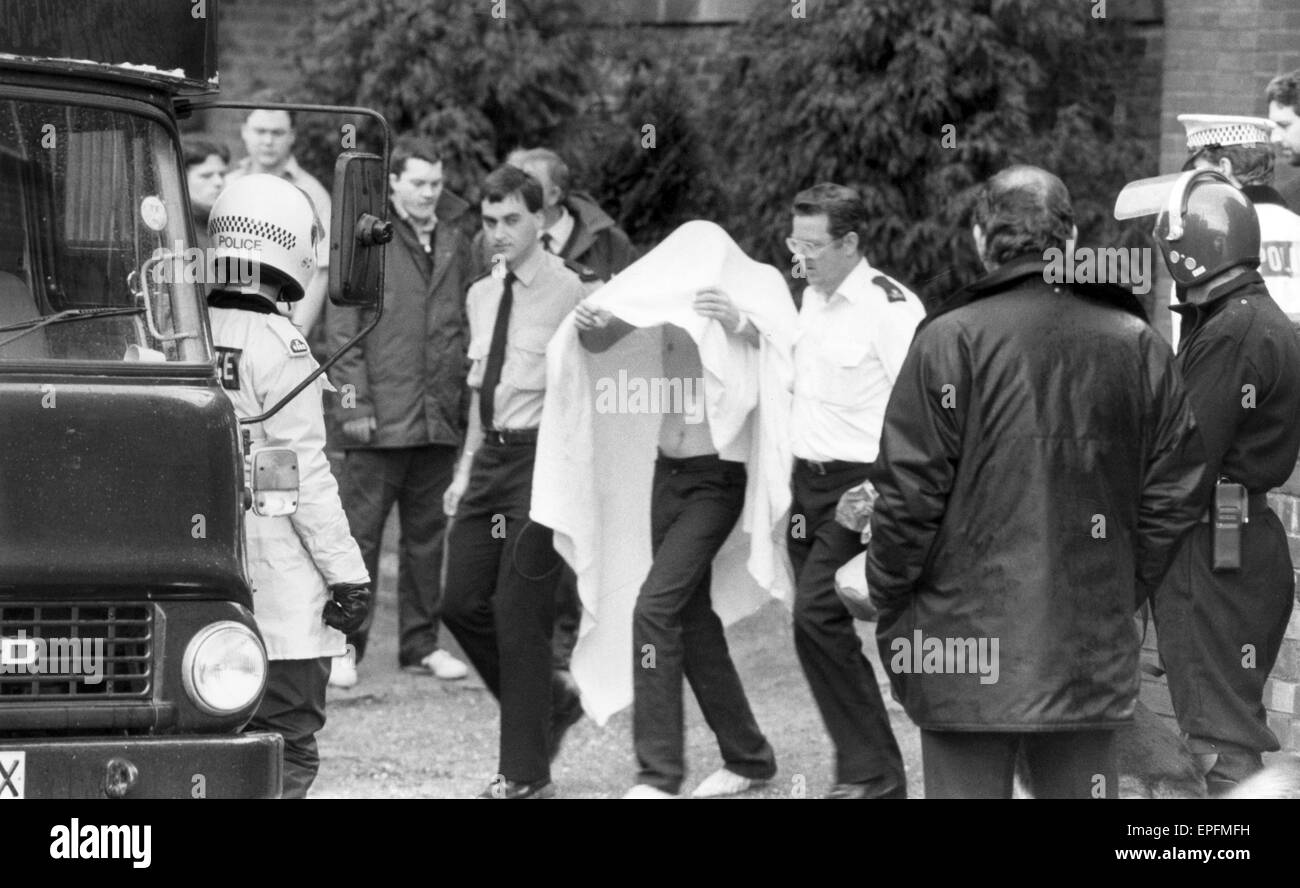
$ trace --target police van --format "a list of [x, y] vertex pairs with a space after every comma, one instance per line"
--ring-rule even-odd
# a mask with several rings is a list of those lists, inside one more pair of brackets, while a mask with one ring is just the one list
[[[293, 451], [246, 452], [245, 436], [222, 387], [209, 328], [202, 275], [182, 272], [194, 242], [177, 118], [216, 99], [216, 1], [138, 0], [0, 0], [0, 800], [34, 797], [274, 797], [280, 793], [282, 742], [278, 734], [240, 733], [261, 699], [267, 664], [243, 561], [245, 510], [287, 515], [294, 508], [296, 472]], [[331, 237], [330, 300], [381, 309], [382, 243], [386, 237], [387, 125], [364, 109], [330, 109], [374, 117], [385, 146], [381, 155], [349, 152], [337, 160]]]

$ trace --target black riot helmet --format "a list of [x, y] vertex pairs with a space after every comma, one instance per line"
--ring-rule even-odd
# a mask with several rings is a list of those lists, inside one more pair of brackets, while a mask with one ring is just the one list
[[1219, 172], [1211, 170], [1189, 170], [1177, 179], [1157, 220], [1153, 233], [1170, 273], [1178, 285], [1188, 288], [1235, 266], [1257, 267], [1260, 260], [1261, 237], [1258, 216], [1252, 203]]

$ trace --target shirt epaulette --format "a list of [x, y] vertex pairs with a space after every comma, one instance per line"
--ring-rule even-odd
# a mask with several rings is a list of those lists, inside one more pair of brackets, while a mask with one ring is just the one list
[[305, 339], [299, 330], [288, 318], [278, 314], [267, 317], [267, 327], [274, 332], [284, 345], [287, 353], [292, 357], [302, 357], [310, 355], [310, 350]]
[[883, 275], [877, 275], [872, 278], [872, 283], [883, 291], [889, 303], [906, 302], [906, 297], [902, 290], [892, 281], [887, 277]]
[[573, 260], [569, 259], [565, 259], [564, 264], [566, 268], [578, 275], [579, 279], [584, 283], [591, 283], [601, 280], [600, 276], [593, 270], [589, 267]]

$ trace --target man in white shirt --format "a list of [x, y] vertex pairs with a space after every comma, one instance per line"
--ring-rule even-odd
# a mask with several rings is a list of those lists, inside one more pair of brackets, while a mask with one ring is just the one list
[[862, 483], [877, 453], [885, 408], [914, 332], [926, 312], [916, 295], [871, 266], [863, 255], [866, 208], [856, 190], [825, 182], [795, 196], [791, 237], [786, 242], [795, 257], [796, 272], [808, 276], [795, 339], [791, 431], [794, 462], [789, 549], [797, 583], [793, 617], [796, 651], [836, 751], [836, 778], [828, 798], [906, 798], [905, 771], [872, 666], [863, 654], [852, 616], [835, 593], [834, 573], [865, 548], [859, 536], [835, 522], [836, 505], [845, 491]]

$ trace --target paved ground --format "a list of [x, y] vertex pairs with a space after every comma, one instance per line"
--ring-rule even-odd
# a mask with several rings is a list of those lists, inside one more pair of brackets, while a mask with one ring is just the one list
[[[385, 554], [376, 623], [359, 684], [351, 691], [330, 690], [327, 725], [319, 736], [322, 766], [312, 797], [470, 797], [480, 791], [496, 773], [498, 710], [495, 702], [474, 673], [465, 681], [448, 683], [401, 673], [396, 663], [395, 553]], [[820, 796], [832, 781], [831, 748], [796, 658], [787, 613], [775, 604], [728, 630], [732, 651], [759, 722], [777, 752], [780, 774], [757, 795], [771, 798]], [[628, 711], [623, 711], [602, 728], [586, 719], [572, 729], [553, 773], [561, 797], [616, 798], [630, 786], [635, 775]], [[687, 689], [688, 763], [687, 790], [721, 764], [712, 736]], [[915, 799], [922, 794], [918, 731], [891, 700], [891, 718], [909, 770], [909, 792]], [[444, 631], [445, 647], [460, 655], [453, 639]]]

